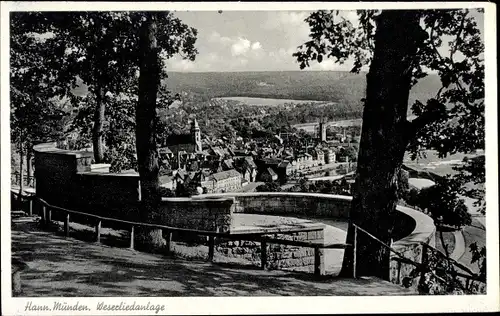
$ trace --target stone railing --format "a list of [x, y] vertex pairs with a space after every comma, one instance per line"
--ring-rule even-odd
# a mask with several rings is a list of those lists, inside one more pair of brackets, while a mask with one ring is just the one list
[[92, 163], [93, 152], [64, 150], [51, 147], [49, 145], [35, 148], [35, 163], [36, 193], [37, 197], [55, 205], [84, 212], [89, 212], [98, 215], [128, 219], [135, 219], [138, 213], [138, 204], [140, 200], [140, 184], [138, 175], [114, 174], [103, 172], [92, 172], [95, 167]]
[[[323, 218], [348, 220], [350, 205], [352, 197], [346, 196], [312, 193], [260, 192], [258, 193], [238, 193], [208, 194], [201, 197], [206, 198], [234, 197], [239, 204], [234, 212], [303, 217], [309, 217], [318, 219]], [[391, 247], [408, 258], [420, 263], [423, 249], [422, 243], [435, 247], [435, 233], [436, 229], [433, 220], [428, 216], [409, 207], [397, 206], [397, 222], [394, 232], [394, 242]], [[400, 284], [403, 278], [409, 275], [414, 266], [391, 261], [390, 272], [390, 278], [392, 282]]]
[[[138, 174], [123, 174], [109, 173], [109, 164], [91, 164], [93, 152], [73, 151], [55, 148], [53, 143], [37, 146], [35, 150], [35, 175], [37, 179], [36, 196], [51, 204], [70, 209], [106, 217], [117, 218], [124, 220], [135, 221], [144, 220], [140, 217], [141, 185]], [[194, 200], [190, 198], [164, 198], [160, 205], [160, 209], [154, 218], [149, 219], [151, 223], [181, 228], [197, 229], [203, 231], [224, 232], [229, 232], [231, 227], [232, 213], [235, 209], [235, 198], [225, 197], [220, 199]], [[77, 215], [73, 221], [80, 221]], [[82, 224], [85, 219], [81, 219]]]
[[259, 192], [251, 193], [236, 193], [214, 194], [209, 194], [200, 196], [207, 198], [221, 196], [234, 196], [239, 203], [239, 206], [236, 212], [260, 214], [298, 216], [338, 218], [347, 220], [349, 212], [351, 198], [346, 196], [338, 196], [325, 194], [303, 193], [289, 193], [281, 192], [277, 193]]
[[[234, 197], [238, 203], [235, 212], [246, 213], [303, 217], [348, 220], [351, 201], [352, 197], [348, 196], [314, 193], [265, 192], [253, 192], [251, 193], [233, 193], [207, 194], [199, 196], [199, 198], [211, 198]], [[397, 219], [398, 227], [395, 228], [395, 246], [400, 245], [417, 242], [422, 242], [434, 244], [434, 239], [435, 227], [432, 219], [428, 216], [420, 212], [410, 208], [401, 206], [397, 206]]]
[[204, 231], [209, 231], [225, 233], [230, 231], [233, 226], [232, 221], [232, 215], [236, 206], [234, 197], [224, 197], [223, 198], [213, 199], [171, 198], [162, 198], [160, 209], [155, 222], [164, 225], [181, 228], [197, 229]]

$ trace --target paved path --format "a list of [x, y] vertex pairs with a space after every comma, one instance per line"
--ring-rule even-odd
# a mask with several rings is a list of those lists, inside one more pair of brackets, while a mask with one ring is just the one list
[[454, 236], [455, 243], [454, 245], [454, 249], [450, 256], [452, 259], [457, 260], [462, 257], [465, 252], [465, 241], [464, 237], [463, 232], [462, 230], [457, 230], [453, 232]]
[[23, 296], [37, 297], [42, 296], [258, 296], [319, 295], [323, 296], [344, 295], [408, 295], [414, 293], [400, 286], [376, 279], [347, 279], [327, 277], [317, 278], [310, 274], [294, 273], [283, 271], [264, 271], [249, 267], [214, 264], [198, 261], [187, 261], [158, 255], [143, 253], [127, 249], [106, 246], [58, 236], [48, 232], [38, 230], [35, 223], [27, 222], [21, 222], [12, 224], [12, 257], [24, 261], [29, 267], [21, 276]]

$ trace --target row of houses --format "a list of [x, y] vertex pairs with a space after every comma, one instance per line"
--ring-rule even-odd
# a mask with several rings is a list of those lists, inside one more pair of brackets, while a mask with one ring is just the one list
[[205, 171], [201, 170], [193, 172], [187, 172], [182, 169], [179, 169], [174, 171], [173, 175], [160, 176], [160, 182], [162, 187], [175, 191], [182, 187], [183, 188], [190, 187], [199, 188], [203, 191], [198, 193], [218, 193], [233, 192], [243, 188], [241, 187], [249, 182], [243, 178], [243, 175], [234, 169], [209, 174]]
[[335, 148], [324, 142], [317, 143], [313, 146], [304, 146], [304, 148], [292, 148], [284, 145], [282, 137], [268, 138], [270, 137], [258, 138], [244, 141], [239, 145], [222, 140], [202, 138], [200, 128], [195, 118], [191, 123], [190, 133], [185, 135], [176, 135], [169, 137], [159, 150], [161, 165], [164, 170], [161, 179], [162, 186], [175, 190], [179, 186], [196, 186], [208, 193], [215, 193], [237, 191], [250, 182], [263, 181], [261, 182], [279, 181], [285, 183], [290, 175], [306, 169], [336, 162], [337, 158]]

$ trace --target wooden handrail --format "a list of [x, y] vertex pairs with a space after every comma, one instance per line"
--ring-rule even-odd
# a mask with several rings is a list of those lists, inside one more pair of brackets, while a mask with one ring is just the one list
[[[447, 273], [468, 279], [479, 281], [485, 283], [485, 279], [475, 275], [467, 275], [459, 272], [453, 271], [446, 271]], [[403, 263], [414, 265], [418, 268], [421, 268], [423, 265], [419, 263], [415, 262], [410, 259], [406, 258], [392, 258], [391, 260], [397, 261]], [[444, 271], [444, 269], [439, 268], [435, 269], [439, 271]]]
[[428, 244], [427, 244], [423, 242], [421, 244], [425, 247], [426, 247], [432, 251], [439, 254], [441, 256], [446, 260], [450, 262], [464, 271], [470, 274], [471, 276], [481, 278], [480, 276], [470, 270], [469, 268], [455, 260], [454, 259], [447, 256], [444, 253]]
[[[215, 243], [215, 238], [235, 240], [257, 241], [261, 243], [261, 268], [265, 270], [267, 263], [267, 244], [272, 243], [293, 246], [314, 248], [314, 275], [320, 275], [324, 274], [324, 262], [323, 249], [344, 249], [352, 246], [350, 244], [340, 243], [324, 244], [324, 243], [268, 238], [265, 232], [235, 234], [223, 233], [174, 227], [163, 225], [130, 221], [107, 217], [68, 209], [52, 205], [38, 197], [43, 213], [44, 211], [43, 222], [50, 222], [50, 210], [60, 211], [66, 214], [65, 221], [65, 235], [69, 237], [69, 219], [70, 214], [75, 214], [92, 218], [97, 219], [96, 230], [96, 241], [100, 242], [100, 230], [102, 221], [107, 221], [120, 223], [130, 225], [130, 248], [134, 249], [134, 227], [139, 226], [160, 229], [167, 233], [167, 243], [168, 251], [170, 251], [170, 243], [173, 232], [185, 232], [209, 237], [208, 245], [209, 249], [208, 256], [208, 261], [213, 261], [214, 257]], [[47, 208], [49, 216], [44, 215]], [[306, 228], [305, 231], [311, 230]]]
[[[270, 238], [265, 237], [266, 233], [260, 232], [256, 233], [234, 234], [216, 232], [175, 227], [163, 225], [123, 220], [68, 209], [52, 205], [40, 198], [38, 198], [43, 207], [67, 213], [67, 221], [69, 221], [69, 214], [76, 214], [93, 218], [98, 219], [100, 224], [101, 220], [131, 225], [132, 229], [131, 238], [131, 247], [133, 247], [133, 231], [135, 226], [154, 228], [165, 230], [170, 234], [173, 232], [193, 233], [199, 235], [210, 237], [210, 248], [214, 246], [214, 237], [225, 239], [236, 240], [259, 241], [265, 246], [270, 243], [318, 249], [345, 249], [353, 246], [351, 244], [343, 243], [336, 243], [326, 244], [322, 243]], [[352, 224], [356, 229], [361, 231], [379, 243], [393, 253], [399, 258], [391, 259], [404, 263], [413, 265], [419, 269], [427, 269], [423, 264], [407, 258], [364, 229], [355, 224]], [[425, 243], [421, 243], [422, 245], [441, 255], [450, 262], [470, 274], [470, 276], [457, 272], [447, 271], [453, 275], [485, 283], [486, 281], [481, 277], [475, 274], [469, 269], [455, 260], [448, 257], [438, 250], [431, 246]], [[432, 271], [430, 271], [439, 281], [447, 282]], [[34, 195], [21, 195], [21, 197], [29, 199], [35, 199]], [[209, 260], [213, 259], [213, 248], [209, 250]], [[356, 248], [354, 251], [354, 258], [356, 258]], [[11, 192], [19, 195], [19, 192]]]
[[[399, 261], [409, 264], [413, 265], [417, 268], [422, 270], [426, 270], [428, 268], [423, 264], [417, 262], [405, 257], [401, 254], [385, 243], [373, 235], [357, 225], [353, 223], [352, 225], [388, 249], [399, 257]], [[438, 252], [451, 261], [455, 264], [462, 266], [467, 269], [471, 276], [467, 278], [471, 279], [486, 283], [486, 280], [477, 275], [473, 273], [464, 266], [452, 259], [447, 257], [438, 250], [431, 246], [422, 242], [423, 248], [427, 247], [432, 250]], [[433, 276], [444, 283], [448, 283], [447, 281], [440, 277], [433, 271], [429, 271]], [[462, 274], [454, 271], [455, 275], [466, 277]], [[449, 273], [453, 275], [452, 271], [446, 271]]]
[[406, 258], [405, 256], [395, 250], [391, 247], [376, 237], [359, 226], [355, 224], [351, 224], [355, 227], [379, 243], [390, 251], [397, 255], [398, 257], [407, 259]]
[[[199, 235], [216, 237], [225, 239], [255, 241], [261, 241], [262, 237], [260, 236], [267, 234], [263, 232], [239, 234], [233, 234], [199, 230], [175, 227], [163, 225], [131, 221], [107, 217], [68, 209], [52, 205], [40, 198], [37, 199], [48, 208], [58, 211], [86, 216], [98, 219], [102, 221], [108, 221], [122, 223], [134, 226], [140, 226], [152, 228], [163, 229], [172, 232], [178, 232], [193, 233]], [[265, 238], [268, 243], [275, 243], [294, 246], [307, 247], [313, 248], [318, 247], [325, 249], [342, 249], [352, 246], [349, 244], [336, 243], [328, 244], [316, 243], [300, 241], [287, 240], [279, 239]]]

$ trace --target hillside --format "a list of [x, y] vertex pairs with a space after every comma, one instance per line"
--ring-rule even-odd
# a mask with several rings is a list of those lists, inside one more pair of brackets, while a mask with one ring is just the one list
[[[164, 83], [168, 86], [169, 90], [176, 92], [191, 92], [208, 98], [219, 97], [261, 97], [303, 100], [333, 101], [361, 112], [360, 100], [364, 97], [366, 85], [366, 73], [354, 74], [348, 72], [332, 71], [287, 71], [285, 72], [228, 72], [186, 73], [172, 72]], [[410, 102], [416, 99], [425, 100], [434, 95], [440, 83], [438, 76], [434, 75], [423, 79], [411, 90]]]
[[[354, 74], [348, 72], [334, 71], [286, 71], [282, 72], [216, 72], [190, 73], [170, 72], [168, 78], [162, 83], [167, 85], [168, 89], [176, 93], [186, 92], [197, 97], [195, 99], [207, 101], [216, 97], [250, 97], [284, 99], [330, 101], [334, 103], [337, 111], [344, 113], [351, 113], [348, 118], [361, 117], [362, 107], [360, 100], [365, 97], [366, 79], [366, 73]], [[421, 80], [412, 90], [410, 96], [410, 106], [416, 99], [424, 101], [435, 95], [440, 83], [440, 78], [434, 74]], [[82, 84], [73, 92], [78, 95], [83, 95], [87, 93], [86, 87]]]

